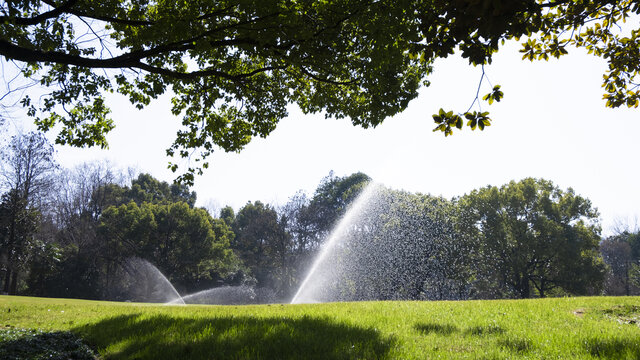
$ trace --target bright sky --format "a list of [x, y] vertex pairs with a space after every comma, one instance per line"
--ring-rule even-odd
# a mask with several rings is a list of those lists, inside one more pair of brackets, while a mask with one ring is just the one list
[[[491, 111], [494, 124], [483, 132], [466, 129], [446, 139], [441, 132], [434, 133], [431, 115], [442, 108], [464, 112], [474, 99], [481, 70], [456, 57], [437, 61], [430, 88], [424, 88], [407, 110], [374, 129], [366, 130], [352, 126], [348, 120], [324, 119], [324, 115], [303, 115], [295, 106], [291, 106], [290, 114], [268, 138], [255, 140], [239, 154], [215, 153], [211, 159], [211, 167], [195, 181], [199, 205], [218, 207], [230, 205], [237, 209], [249, 201], [259, 200], [281, 206], [300, 188], [311, 194], [321, 179], [333, 169], [339, 177], [361, 171], [389, 187], [449, 197], [462, 195], [476, 188], [488, 185], [500, 185], [527, 177], [547, 178], [562, 188], [572, 187], [577, 193], [590, 199], [600, 211], [605, 235], [618, 223], [633, 225], [640, 216], [639, 166], [635, 166], [640, 147], [638, 140], [640, 133], [639, 109], [607, 109], [602, 98], [601, 79], [606, 67], [604, 61], [575, 51], [560, 59], [532, 63], [520, 60], [517, 44], [510, 44], [496, 55], [492, 65], [485, 68], [492, 84], [500, 84], [505, 94], [503, 101], [482, 108]], [[131, 166], [170, 182], [175, 176], [165, 168], [168, 161], [163, 152], [171, 143], [180, 120], [170, 114], [169, 97], [164, 97], [140, 112], [121, 97], [115, 96], [111, 104], [117, 127], [109, 136], [110, 149], [106, 151], [58, 147], [59, 162], [67, 168], [86, 161], [107, 158], [123, 168]], [[488, 93], [492, 87], [486, 82], [480, 95]]]

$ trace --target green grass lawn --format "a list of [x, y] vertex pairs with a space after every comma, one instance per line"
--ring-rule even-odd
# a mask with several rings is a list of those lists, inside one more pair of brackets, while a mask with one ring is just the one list
[[603, 297], [518, 300], [439, 302], [370, 302], [303, 305], [209, 306], [198, 305], [175, 306], [0, 296], [0, 328], [6, 335], [0, 338], [0, 351], [17, 347], [30, 347], [33, 341], [42, 342], [48, 338], [79, 337], [103, 359], [430, 359], [434, 358], [505, 359], [640, 359], [640, 297]]

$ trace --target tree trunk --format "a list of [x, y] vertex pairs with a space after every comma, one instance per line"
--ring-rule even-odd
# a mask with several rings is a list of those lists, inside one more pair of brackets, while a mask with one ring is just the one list
[[517, 290], [519, 294], [522, 299], [530, 298], [530, 285], [529, 280], [526, 276], [522, 276], [520, 279]]
[[114, 300], [113, 298], [113, 294], [111, 290], [112, 288], [110, 283], [111, 281], [111, 263], [108, 259], [107, 261], [105, 279], [105, 286], [103, 290], [101, 291], [103, 295], [103, 300]]
[[630, 279], [629, 272], [630, 264], [627, 260], [627, 262], [625, 262], [625, 292], [628, 297], [630, 294]]
[[7, 268], [5, 274], [4, 282], [2, 291], [4, 294], [8, 294], [9, 292], [11, 277], [12, 272], [10, 268]]
[[13, 271], [11, 277], [11, 279], [9, 291], [9, 295], [16, 295], [17, 291], [18, 273], [17, 271]]

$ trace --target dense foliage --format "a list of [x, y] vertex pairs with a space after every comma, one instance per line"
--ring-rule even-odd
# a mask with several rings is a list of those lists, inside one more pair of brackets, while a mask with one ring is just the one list
[[[172, 92], [172, 114], [182, 116], [183, 127], [166, 153], [196, 160], [180, 178], [190, 183], [195, 173], [208, 166], [205, 159], [217, 146], [226, 151], [240, 151], [254, 136], [267, 136], [287, 113], [287, 104], [296, 103], [305, 113], [324, 112], [328, 117], [349, 117], [354, 124], [368, 128], [405, 109], [430, 74], [435, 59], [447, 57], [456, 50], [473, 65], [486, 65], [505, 40], [525, 38], [522, 49], [523, 59], [538, 60], [565, 55], [570, 47], [584, 48], [610, 64], [603, 81], [607, 106], [638, 106], [640, 94], [637, 81], [640, 37], [637, 27], [622, 23], [640, 13], [640, 3], [632, 0], [603, 1], [489, 0], [485, 1], [395, 0], [275, 1], [271, 0], [173, 1], [14, 0], [2, 2], [0, 9], [0, 56], [16, 64], [16, 71], [26, 82], [25, 86], [37, 85], [44, 93], [40, 101], [34, 93], [19, 100], [41, 130], [59, 129], [57, 142], [76, 146], [107, 145], [105, 136], [114, 126], [104, 93], [114, 91], [124, 94], [139, 109], [165, 93]], [[444, 110], [434, 117], [436, 129], [450, 135], [455, 127], [483, 128], [491, 123], [487, 112], [472, 111], [473, 107], [459, 113]], [[502, 100], [503, 93], [498, 85], [482, 98], [490, 103]]]
[[[144, 173], [136, 176], [113, 173], [107, 164], [84, 165], [72, 170], [59, 170], [51, 158], [49, 144], [38, 134], [17, 135], [3, 152], [3, 192], [0, 203], [0, 278], [3, 292], [11, 294], [122, 300], [150, 300], [142, 293], [156, 291], [139, 283], [153, 283], [142, 271], [155, 265], [182, 294], [220, 287], [241, 285], [250, 292], [256, 290], [254, 301], [290, 301], [334, 227], [372, 180], [362, 172], [342, 177], [331, 174], [322, 180], [313, 194], [297, 193], [282, 208], [256, 201], [247, 203], [237, 211], [227, 206], [216, 215], [195, 206], [196, 194], [185, 185], [170, 185]], [[347, 300], [400, 299], [442, 299], [540, 297], [573, 294], [634, 294], [640, 291], [640, 232], [626, 232], [601, 240], [597, 212], [589, 200], [574, 193], [572, 189], [562, 190], [547, 180], [530, 178], [498, 187], [489, 186], [452, 200], [380, 187], [374, 199], [353, 218], [357, 221], [342, 231], [341, 251], [332, 261], [331, 271], [342, 274], [329, 285]]]
[[489, 282], [489, 291], [498, 291], [501, 296], [531, 297], [534, 291], [541, 297], [554, 291], [583, 294], [594, 293], [600, 286], [604, 272], [604, 266], [599, 255], [600, 230], [597, 224], [597, 213], [592, 207], [590, 201], [575, 194], [571, 188], [564, 192], [549, 181], [529, 178], [518, 182], [513, 181], [499, 188], [491, 186], [474, 191], [461, 198], [462, 217], [460, 216], [462, 232], [467, 233], [479, 244], [478, 251], [486, 272], [485, 281]]
[[617, 295], [627, 295], [640, 294], [640, 231], [634, 231], [627, 229], [605, 239], [601, 243], [601, 250], [604, 262], [608, 265], [609, 269], [605, 284], [605, 290], [608, 294]]
[[50, 177], [55, 169], [53, 158], [53, 149], [42, 134], [34, 133], [19, 136], [14, 136], [6, 147], [2, 149], [1, 178], [1, 185], [5, 193], [1, 196], [0, 211], [0, 255], [4, 261], [4, 278], [2, 292], [16, 293], [19, 280], [19, 275], [27, 269], [34, 260], [44, 253], [49, 253], [49, 248], [39, 236], [38, 232], [47, 197], [52, 184]]

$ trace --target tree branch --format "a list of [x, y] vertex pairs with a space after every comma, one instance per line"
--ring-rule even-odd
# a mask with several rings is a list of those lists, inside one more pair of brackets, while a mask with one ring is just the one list
[[59, 7], [55, 7], [55, 4], [51, 2], [44, 2], [46, 3], [54, 8], [54, 9], [30, 18], [15, 17], [5, 16], [0, 16], [0, 23], [7, 22], [17, 25], [26, 26], [35, 25], [44, 21], [48, 19], [55, 18], [64, 13], [69, 11], [79, 0], [70, 0], [63, 4]]
[[[258, 73], [273, 70], [283, 69], [286, 67], [278, 66], [265, 67], [248, 72], [234, 75], [212, 69], [190, 72], [180, 72], [168, 69], [156, 67], [139, 61], [148, 56], [153, 55], [159, 51], [158, 49], [134, 52], [107, 59], [99, 59], [82, 57], [54, 51], [49, 52], [21, 47], [0, 38], [0, 53], [7, 58], [27, 62], [45, 62], [63, 64], [91, 68], [136, 68], [157, 74], [179, 79], [192, 79], [209, 76], [215, 76], [230, 79], [228, 80], [237, 81], [255, 75]], [[318, 81], [340, 85], [354, 84], [355, 80], [343, 82], [326, 79], [313, 74], [302, 67], [301, 71], [306, 75]], [[165, 49], [174, 51], [192, 48], [192, 44]], [[230, 40], [227, 42], [233, 42], [236, 40]], [[221, 44], [226, 42], [222, 40]]]
[[65, 53], [54, 51], [45, 51], [30, 49], [16, 45], [3, 39], [0, 39], [0, 54], [6, 58], [26, 62], [44, 62], [57, 63], [92, 68], [114, 68], [127, 67], [133, 64], [127, 54], [108, 59], [95, 59], [72, 55]]
[[548, 8], [566, 4], [571, 2], [573, 0], [557, 0], [559, 1], [555, 1], [546, 3], [538, 4], [539, 7], [543, 8], [547, 7]]
[[481, 65], [482, 73], [481, 78], [480, 78], [476, 93], [474, 100], [466, 112], [468, 113], [473, 107], [476, 103], [480, 104], [479, 99], [479, 94], [483, 81], [483, 80], [486, 76], [485, 72], [484, 65]]
[[348, 85], [352, 84], [356, 82], [356, 80], [353, 80], [344, 82], [332, 80], [320, 77], [311, 73], [303, 67], [300, 67], [300, 71], [304, 74], [308, 76], [317, 81], [337, 85]]
[[[133, 20], [110, 17], [102, 15], [98, 15], [86, 13], [78, 10], [68, 9], [67, 8], [66, 12], [73, 15], [80, 17], [85, 17], [97, 20], [108, 22], [121, 24], [133, 26], [146, 26], [153, 25], [155, 22], [144, 20]], [[56, 6], [53, 2], [49, 0], [44, 0], [43, 2], [51, 6]], [[78, 0], [69, 0], [74, 2]]]
[[215, 76], [228, 79], [234, 81], [239, 81], [263, 72], [275, 70], [281, 70], [285, 68], [281, 66], [274, 66], [259, 68], [247, 73], [234, 74], [229, 74], [215, 69], [211, 69], [189, 72], [180, 72], [168, 69], [160, 68], [140, 62], [128, 67], [138, 68], [149, 72], [178, 79], [187, 80], [210, 76]]

